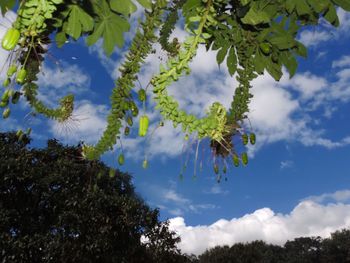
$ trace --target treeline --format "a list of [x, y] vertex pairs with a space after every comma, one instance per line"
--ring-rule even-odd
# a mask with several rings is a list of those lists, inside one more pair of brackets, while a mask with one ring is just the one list
[[248, 243], [237, 243], [231, 246], [220, 246], [207, 250], [202, 254], [193, 262], [208, 263], [265, 263], [339, 263], [350, 263], [350, 230], [344, 228], [343, 230], [332, 233], [330, 238], [323, 239], [320, 237], [303, 237], [297, 238], [292, 241], [287, 241], [284, 246], [280, 246], [268, 244], [262, 241], [256, 241]]
[[337, 231], [329, 238], [299, 238], [287, 242], [283, 247], [256, 241], [249, 243], [239, 243], [232, 246], [216, 247], [208, 250], [198, 257], [183, 254], [177, 247], [180, 239], [175, 233], [169, 230], [168, 223], [159, 221], [159, 211], [148, 206], [136, 192], [132, 183], [132, 177], [127, 173], [112, 169], [99, 161], [88, 161], [82, 158], [81, 151], [82, 145], [72, 146], [64, 146], [56, 140], [49, 140], [45, 149], [29, 148], [30, 138], [25, 135], [18, 136], [14, 133], [0, 133], [0, 263], [32, 262], [39, 263], [43, 262], [120, 263], [188, 263], [193, 262], [214, 263], [218, 262], [231, 263], [266, 263], [270, 262], [321, 263], [337, 263], [350, 262], [350, 230]]

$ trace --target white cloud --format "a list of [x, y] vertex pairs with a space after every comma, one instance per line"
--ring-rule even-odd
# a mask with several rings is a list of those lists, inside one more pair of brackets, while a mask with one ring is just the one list
[[182, 239], [178, 246], [183, 252], [197, 255], [202, 253], [207, 249], [220, 245], [232, 245], [239, 242], [250, 242], [256, 240], [263, 240], [269, 243], [282, 245], [288, 240], [303, 236], [316, 236], [327, 237], [336, 230], [350, 227], [350, 205], [339, 203], [322, 205], [310, 200], [306, 200], [299, 203], [290, 213], [286, 214], [276, 213], [269, 208], [262, 208], [238, 218], [234, 218], [230, 220], [221, 219], [210, 225], [206, 225], [190, 226], [186, 225], [184, 218], [178, 217], [170, 219], [170, 229], [176, 231]]
[[339, 68], [345, 67], [349, 67], [350, 65], [350, 56], [345, 55], [343, 56], [339, 59], [332, 62], [332, 68], [334, 68], [341, 67]]
[[320, 42], [324, 42], [329, 40], [333, 37], [331, 33], [327, 31], [318, 31], [314, 30], [314, 31], [309, 30], [305, 30], [301, 32], [300, 35], [299, 41], [303, 43], [305, 46], [309, 47], [313, 46], [317, 46]]
[[210, 191], [204, 191], [204, 193], [208, 194], [221, 195], [225, 195], [229, 194], [229, 191], [227, 190], [223, 190], [220, 184], [215, 184], [208, 190]]
[[337, 14], [340, 22], [340, 27], [336, 28], [332, 26], [322, 18], [319, 25], [316, 25], [317, 29], [307, 30], [303, 30], [300, 34], [299, 39], [305, 46], [310, 47], [314, 46], [315, 47], [319, 45], [320, 43], [329, 41], [333, 40], [337, 40], [349, 36], [350, 22], [350, 14], [339, 7], [337, 10]]
[[333, 193], [325, 193], [321, 195], [316, 195], [307, 197], [302, 201], [308, 200], [313, 201], [318, 203], [322, 203], [326, 201], [331, 202], [350, 202], [350, 190], [340, 190]]
[[291, 168], [294, 166], [294, 162], [291, 160], [284, 160], [286, 161], [281, 161], [280, 165], [280, 169], [284, 169]]

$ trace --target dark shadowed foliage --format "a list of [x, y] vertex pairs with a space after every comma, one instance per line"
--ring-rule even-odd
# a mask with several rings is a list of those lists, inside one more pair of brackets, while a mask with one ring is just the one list
[[[187, 262], [187, 257], [181, 255], [175, 246], [180, 239], [169, 231], [167, 222], [163, 223], [158, 220], [159, 211], [152, 209], [136, 194], [129, 174], [112, 170], [99, 161], [86, 161], [81, 158], [81, 145], [71, 147], [62, 145], [55, 140], [49, 140], [46, 149], [30, 149], [28, 146], [30, 139], [24, 136], [20, 142], [14, 133], [1, 133], [0, 138], [0, 262]], [[147, 243], [140, 242], [141, 236], [145, 236], [149, 239]]]

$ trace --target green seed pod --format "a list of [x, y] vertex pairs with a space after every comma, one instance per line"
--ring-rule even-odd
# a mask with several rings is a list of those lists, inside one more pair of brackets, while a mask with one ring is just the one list
[[16, 136], [19, 137], [22, 135], [23, 135], [23, 131], [21, 129], [16, 132]]
[[16, 78], [16, 82], [19, 84], [23, 84], [27, 75], [27, 71], [23, 68], [21, 68], [17, 74]]
[[214, 167], [213, 167], [215, 174], [218, 174], [219, 172], [219, 168], [217, 164], [214, 164]]
[[247, 134], [243, 134], [242, 137], [242, 141], [244, 145], [247, 145], [248, 143], [248, 138]]
[[139, 130], [139, 136], [143, 137], [146, 136], [149, 124], [149, 120], [147, 115], [144, 115], [140, 117]]
[[4, 36], [2, 40], [2, 48], [8, 51], [9, 51], [13, 50], [16, 46], [18, 42], [20, 37], [20, 31], [14, 28], [9, 28], [11, 29], [8, 29]]
[[109, 173], [109, 177], [111, 178], [115, 177], [115, 170], [112, 168], [110, 168]]
[[250, 142], [253, 146], [256, 142], [256, 137], [255, 133], [251, 133], [250, 136]]
[[164, 126], [164, 122], [162, 121], [160, 121], [159, 124], [160, 127], [163, 127]]
[[13, 64], [8, 68], [7, 72], [7, 76], [9, 77], [13, 76], [13, 74], [17, 72], [17, 66], [14, 64]]
[[239, 163], [239, 158], [237, 154], [233, 154], [233, 158], [232, 156], [233, 162], [235, 167], [238, 167], [240, 162]]
[[6, 87], [8, 87], [11, 82], [11, 79], [10, 78], [6, 78], [3, 82], [3, 86]]
[[223, 167], [223, 173], [226, 174], [227, 170], [227, 168], [225, 164]]
[[118, 163], [119, 165], [123, 165], [125, 161], [124, 154], [120, 154], [118, 158]]
[[19, 101], [21, 94], [20, 92], [16, 91], [12, 96], [11, 102], [14, 104], [15, 104]]
[[28, 136], [31, 134], [32, 129], [31, 128], [27, 128], [26, 133]]
[[129, 107], [131, 111], [133, 117], [139, 116], [138, 115], [139, 111], [137, 106], [136, 105], [132, 100], [130, 103], [129, 101]]
[[134, 125], [133, 124], [133, 122], [132, 117], [129, 116], [126, 121], [128, 122], [126, 123], [130, 126]]
[[260, 44], [259, 46], [261, 50], [265, 55], [269, 55], [271, 53], [271, 49], [269, 44], [264, 42], [265, 43], [260, 43]]
[[10, 113], [11, 113], [10, 108], [6, 108], [3, 112], [3, 118], [5, 119], [9, 117]]
[[8, 100], [6, 101], [0, 101], [0, 107], [3, 107], [1, 108], [8, 106], [9, 102]]
[[189, 136], [190, 135], [186, 134], [184, 139], [187, 141], [189, 140]]
[[11, 95], [11, 90], [10, 89], [6, 89], [2, 96], [1, 100], [5, 102], [8, 101]]
[[149, 168], [148, 167], [148, 161], [145, 159], [143, 162], [142, 167], [145, 169]]
[[247, 153], [243, 153], [241, 157], [242, 161], [243, 164], [246, 165], [248, 164], [248, 157]]
[[127, 136], [130, 134], [130, 129], [127, 125], [127, 127], [125, 127], [124, 131], [124, 135]]
[[146, 100], [146, 93], [144, 89], [140, 89], [138, 92], [138, 96], [139, 100], [143, 102], [144, 101]]

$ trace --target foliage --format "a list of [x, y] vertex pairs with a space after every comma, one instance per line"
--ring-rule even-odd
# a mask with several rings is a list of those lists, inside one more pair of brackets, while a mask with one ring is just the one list
[[[158, 210], [153, 210], [136, 194], [129, 174], [118, 171], [112, 170], [99, 161], [89, 161], [81, 159], [81, 149], [79, 145], [74, 147], [61, 145], [55, 140], [49, 140], [46, 149], [30, 149], [28, 145], [30, 140], [25, 134], [20, 141], [15, 133], [1, 133], [0, 138], [0, 251], [2, 262], [185, 262], [186, 256], [181, 255], [175, 246], [179, 240], [173, 232], [169, 231], [167, 222], [163, 223], [158, 220]], [[148, 238], [147, 243], [140, 243], [141, 236]]]
[[[193, 134], [199, 140], [206, 138], [210, 140], [210, 145], [215, 157], [232, 158], [235, 166], [240, 162], [247, 164], [247, 153], [239, 151], [238, 145], [233, 144], [233, 138], [245, 136], [253, 134], [255, 144], [255, 134], [247, 130], [246, 120], [252, 95], [250, 91], [252, 80], [267, 71], [277, 82], [281, 77], [283, 65], [289, 72], [291, 78], [297, 70], [297, 57], [307, 57], [307, 51], [304, 45], [297, 40], [297, 35], [304, 26], [318, 25], [322, 18], [334, 26], [340, 25], [335, 8], [341, 8], [350, 12], [350, 2], [346, 0], [278, 0], [274, 1], [258, 0], [154, 0], [137, 0], [144, 8], [144, 20], [140, 22], [124, 62], [120, 68], [121, 75], [117, 80], [111, 96], [111, 111], [107, 118], [107, 128], [96, 145], [85, 145], [82, 155], [88, 159], [97, 159], [105, 152], [112, 148], [120, 138], [121, 131], [126, 129], [122, 122], [126, 119], [129, 126], [133, 125], [132, 118], [138, 116], [138, 104], [145, 103], [145, 99], [138, 101], [132, 96], [138, 92], [134, 84], [144, 60], [153, 50], [153, 46], [157, 41], [169, 55], [167, 63], [160, 66], [160, 72], [152, 77], [148, 86], [152, 86], [155, 101], [163, 119], [172, 121], [175, 127], [180, 124], [184, 133]], [[72, 94], [63, 98], [58, 109], [50, 109], [37, 99], [36, 75], [44, 58], [46, 45], [54, 40], [60, 48], [68, 40], [74, 41], [84, 37], [88, 46], [95, 44], [101, 38], [103, 42], [103, 48], [107, 55], [112, 54], [116, 47], [124, 47], [124, 33], [130, 30], [129, 16], [137, 10], [134, 0], [25, 0], [1, 1], [1, 12], [11, 9], [17, 10], [18, 17], [12, 27], [20, 31], [21, 37], [17, 48], [11, 52], [7, 63], [14, 64], [29, 73], [23, 83], [19, 83], [19, 87], [35, 111], [60, 122], [68, 121], [74, 109]], [[200, 45], [217, 52], [216, 60], [219, 66], [225, 61], [230, 75], [235, 75], [239, 85], [235, 89], [230, 109], [225, 109], [220, 102], [213, 103], [204, 118], [200, 119], [180, 109], [178, 103], [167, 92], [168, 86], [190, 71], [189, 65]], [[182, 44], [177, 39], [169, 40], [180, 15], [182, 16], [188, 36]], [[5, 81], [4, 86], [9, 86], [16, 74], [12, 73]], [[13, 80], [8, 90], [16, 90]], [[9, 107], [5, 97], [2, 107]], [[7, 117], [10, 108], [5, 108]], [[159, 30], [159, 37], [154, 33]]]
[[198, 258], [200, 263], [214, 263], [218, 262], [243, 263], [263, 262], [276, 263], [347, 263], [350, 259], [350, 248], [349, 244], [350, 238], [350, 230], [344, 228], [343, 230], [332, 233], [330, 238], [323, 239], [319, 237], [303, 237], [297, 238], [291, 241], [287, 241], [283, 247], [275, 245], [267, 244], [262, 241], [255, 241], [248, 243], [237, 243], [231, 246], [218, 246], [208, 250], [201, 254]]

